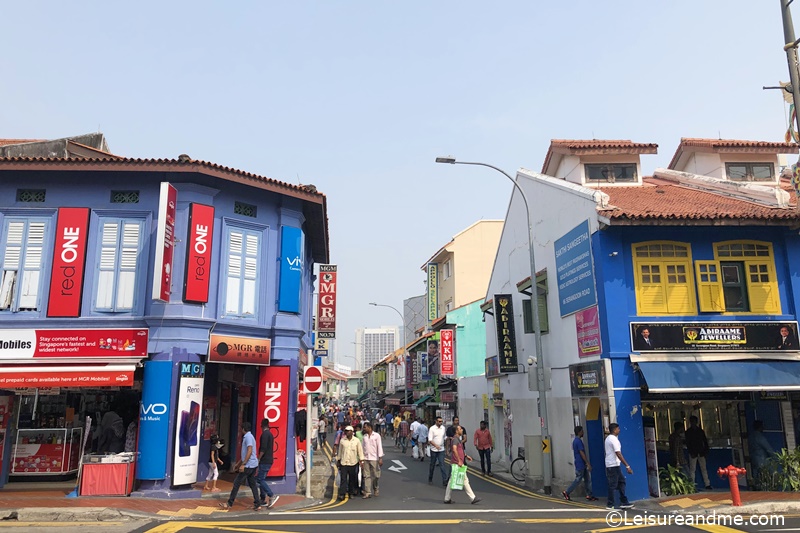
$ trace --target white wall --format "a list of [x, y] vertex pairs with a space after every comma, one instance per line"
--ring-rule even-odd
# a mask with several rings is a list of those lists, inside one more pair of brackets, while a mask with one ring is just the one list
[[[554, 476], [557, 485], [569, 482], [574, 477], [570, 440], [574, 425], [572, 413], [568, 366], [579, 362], [575, 318], [573, 314], [561, 320], [559, 310], [557, 280], [553, 242], [588, 218], [593, 233], [598, 230], [597, 214], [593, 197], [598, 192], [522, 169], [518, 174], [519, 183], [529, 198], [535, 235], [536, 269], [540, 271], [546, 268], [548, 275], [548, 308], [550, 332], [542, 337], [545, 366], [551, 370], [551, 386], [548, 396], [548, 411], [549, 429], [552, 440]], [[523, 203], [515, 189], [508, 211], [507, 217], [486, 299], [493, 298], [493, 294], [512, 293], [517, 335], [518, 360], [522, 363], [535, 352], [533, 335], [524, 333], [522, 318], [522, 295], [516, 291], [516, 283], [530, 275], [526, 214]], [[510, 399], [513, 418], [512, 453], [516, 457], [516, 448], [523, 445], [522, 435], [539, 435], [540, 430], [535, 401], [537, 392], [527, 392], [527, 375], [521, 374], [498, 378], [505, 399]], [[487, 342], [487, 355], [498, 355], [494, 322], [487, 314], [486, 326]], [[492, 380], [488, 379], [487, 384], [491, 394]], [[598, 358], [585, 358], [581, 362], [590, 361]]]

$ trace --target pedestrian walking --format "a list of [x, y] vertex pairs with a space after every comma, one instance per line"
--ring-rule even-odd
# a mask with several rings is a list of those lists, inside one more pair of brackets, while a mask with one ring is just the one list
[[441, 473], [443, 486], [446, 486], [449, 477], [444, 465], [446, 430], [443, 426], [443, 418], [437, 417], [434, 425], [429, 429], [428, 436], [428, 444], [431, 451], [431, 455], [428, 479], [428, 483], [432, 484], [434, 472], [438, 463]]
[[396, 413], [393, 421], [393, 428], [395, 439], [395, 447], [398, 448], [400, 440], [399, 439], [399, 427], [402, 420], [398, 412]]
[[253, 507], [256, 512], [262, 509], [260, 501], [256, 477], [259, 463], [256, 452], [256, 445], [255, 438], [251, 432], [251, 424], [248, 422], [242, 422], [242, 428], [244, 434], [241, 447], [240, 460], [234, 467], [237, 472], [228, 500], [219, 505], [224, 509], [228, 509], [232, 508], [241, 485], [246, 481], [250, 488], [252, 493], [254, 502]]
[[346, 490], [340, 497], [343, 501], [348, 494], [353, 497], [357, 494], [359, 485], [357, 477], [359, 466], [363, 466], [364, 458], [364, 454], [362, 445], [360, 441], [354, 437], [354, 428], [351, 426], [346, 426], [344, 432], [344, 436], [339, 442], [337, 458], [337, 465], [342, 473], [342, 488]]
[[488, 429], [485, 421], [481, 421], [478, 428], [474, 434], [474, 444], [479, 453], [481, 464], [481, 471], [483, 475], [493, 476], [491, 469], [491, 454], [493, 451], [493, 439], [491, 433]]
[[401, 420], [398, 430], [399, 440], [401, 449], [403, 454], [405, 454], [407, 449], [409, 433], [409, 423], [405, 420]]
[[609, 433], [604, 442], [606, 475], [608, 484], [608, 498], [607, 509], [611, 509], [615, 508], [615, 492], [619, 491], [620, 504], [619, 508], [624, 509], [629, 509], [633, 507], [625, 494], [626, 480], [620, 465], [624, 464], [628, 474], [633, 474], [632, 468], [624, 458], [621, 452], [621, 446], [618, 436], [620, 432], [620, 426], [614, 422], [609, 425]]
[[[211, 492], [220, 492], [220, 489], [216, 486], [219, 474], [219, 470], [218, 466], [222, 466], [223, 462], [220, 456], [220, 451], [224, 445], [224, 440], [220, 439], [217, 435], [212, 435], [210, 441], [211, 445], [211, 449], [209, 461], [209, 470], [203, 490], [211, 490]], [[209, 487], [209, 480], [213, 484]]]
[[585, 453], [585, 447], [582, 440], [584, 433], [582, 426], [575, 426], [574, 431], [575, 436], [572, 443], [572, 447], [574, 459], [575, 474], [575, 478], [571, 484], [562, 494], [566, 500], [571, 500], [571, 494], [581, 482], [583, 482], [586, 494], [586, 500], [591, 501], [596, 501], [599, 499], [593, 496], [590, 475], [592, 468]]
[[[450, 452], [452, 448], [453, 442], [452, 442], [456, 434], [456, 428], [460, 426], [460, 421], [458, 416], [454, 417], [451, 425], [446, 428], [446, 435], [447, 439], [446, 446], [446, 450], [448, 458], [450, 457]], [[461, 441], [465, 446], [466, 442], [466, 429], [462, 427], [462, 437]]]
[[394, 418], [393, 414], [391, 412], [387, 412], [385, 416], [385, 420], [386, 430], [388, 434], [390, 437], [394, 435], [394, 428], [393, 424]]
[[420, 461], [424, 461], [426, 452], [429, 430], [426, 424], [420, 419], [420, 422], [416, 429], [415, 434], [415, 439], [418, 450]]
[[[465, 453], [463, 434], [463, 428], [460, 426], [456, 426], [456, 432], [452, 441], [451, 457], [453, 458], [453, 463], [461, 467], [468, 461], [471, 462], [473, 459]], [[472, 491], [467, 473], [464, 474], [463, 490], [470, 499], [472, 504], [476, 504], [481, 501]], [[451, 493], [451, 487], [449, 483], [446, 486], [446, 490], [444, 499], [444, 503], [448, 504], [452, 504]]]
[[266, 477], [274, 461], [274, 437], [269, 426], [269, 420], [265, 418], [261, 423], [261, 433], [259, 445], [259, 458], [257, 478], [260, 496], [260, 500], [259, 504], [268, 508], [272, 508], [278, 500], [279, 496], [274, 494], [267, 483]]
[[374, 496], [379, 496], [379, 487], [378, 487], [384, 455], [381, 436], [373, 430], [373, 426], [369, 422], [365, 422], [363, 428], [364, 435], [363, 438], [364, 463], [362, 479], [364, 487], [364, 493], [363, 498], [367, 499]]
[[693, 484], [695, 481], [697, 464], [699, 463], [704, 485], [707, 490], [712, 490], [706, 467], [706, 457], [709, 451], [709, 444], [705, 433], [703, 429], [699, 427], [697, 416], [690, 416], [690, 426], [685, 433], [686, 443], [689, 454], [689, 477]]
[[323, 447], [326, 441], [327, 433], [327, 421], [325, 416], [320, 416], [318, 423], [318, 432], [319, 446]]

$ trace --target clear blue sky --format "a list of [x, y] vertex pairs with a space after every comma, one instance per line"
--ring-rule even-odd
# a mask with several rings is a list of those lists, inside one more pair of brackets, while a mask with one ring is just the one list
[[176, 157], [182, 153], [290, 182], [314, 183], [328, 197], [332, 261], [340, 266], [338, 338], [342, 354], [353, 354], [354, 328], [399, 323], [393, 311], [367, 306], [371, 300], [401, 308], [403, 299], [423, 292], [424, 276], [419, 266], [456, 233], [480, 218], [504, 219], [511, 184], [488, 169], [435, 165], [437, 154], [491, 163], [512, 172], [521, 166], [539, 171], [551, 138], [629, 139], [660, 144], [659, 155], [642, 158], [645, 173], [668, 163], [681, 136], [781, 140], [787, 120], [779, 92], [760, 89], [788, 78], [778, 0], [564, 1], [479, 1], [390, 2], [374, 1], [296, 2], [16, 2], [4, 4], [0, 25], [0, 137], [55, 138], [101, 130], [106, 134], [113, 152], [132, 157]]

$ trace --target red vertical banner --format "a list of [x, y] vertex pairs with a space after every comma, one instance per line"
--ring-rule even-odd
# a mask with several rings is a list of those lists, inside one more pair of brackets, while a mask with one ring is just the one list
[[317, 314], [317, 326], [318, 338], [335, 338], [336, 318], [336, 295], [337, 265], [320, 265], [319, 270], [320, 275], [319, 296]]
[[184, 301], [194, 303], [207, 303], [209, 291], [214, 220], [214, 207], [200, 204], [190, 203], [187, 255], [184, 282]]
[[290, 377], [290, 366], [269, 366], [260, 368], [257, 400], [256, 435], [256, 441], [260, 443], [261, 427], [261, 421], [266, 418], [269, 422], [269, 426], [274, 438], [273, 452], [274, 456], [274, 462], [268, 473], [268, 476], [284, 476], [286, 472]]
[[441, 376], [451, 376], [455, 374], [454, 361], [453, 330], [440, 330], [440, 342], [441, 364]]
[[85, 263], [87, 237], [90, 211], [88, 208], [59, 208], [53, 257], [53, 266], [50, 284], [49, 299], [47, 317], [80, 317], [80, 312]]
[[170, 300], [174, 247], [174, 235], [177, 200], [177, 190], [167, 182], [162, 182], [161, 186], [156, 241], [156, 251], [152, 298], [166, 302]]

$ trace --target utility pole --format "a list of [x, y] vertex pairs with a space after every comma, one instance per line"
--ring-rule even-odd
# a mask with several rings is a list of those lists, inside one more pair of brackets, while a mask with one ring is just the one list
[[795, 32], [789, 7], [793, 0], [780, 0], [781, 6], [784, 37], [784, 50], [786, 52], [795, 112], [795, 128], [800, 136], [800, 112], [797, 107], [800, 105], [800, 82], [798, 74], [798, 41], [795, 36]]

